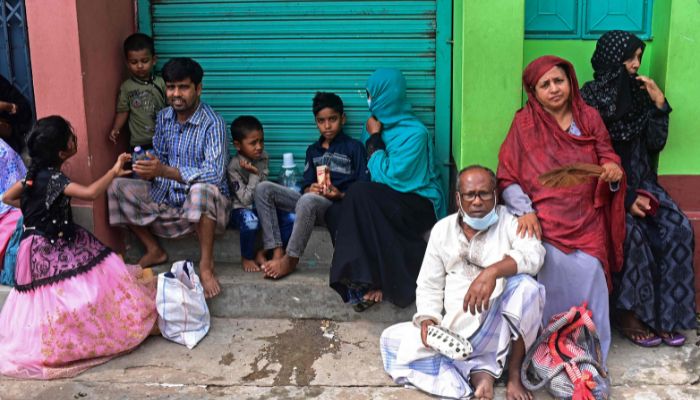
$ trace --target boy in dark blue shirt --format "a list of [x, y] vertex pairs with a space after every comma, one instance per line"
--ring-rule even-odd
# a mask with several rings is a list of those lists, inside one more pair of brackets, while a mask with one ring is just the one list
[[[342, 99], [333, 93], [318, 92], [313, 99], [313, 110], [317, 127], [321, 135], [318, 141], [311, 144], [307, 149], [302, 187], [304, 195], [280, 185], [269, 182], [261, 182], [256, 189], [255, 202], [263, 234], [263, 243], [266, 250], [273, 249], [273, 259], [263, 264], [262, 268], [267, 278], [278, 279], [293, 272], [306, 246], [315, 225], [327, 226], [334, 242], [342, 197], [352, 183], [361, 180], [369, 180], [366, 164], [367, 160], [365, 148], [360, 141], [351, 138], [341, 131], [346, 119]], [[283, 247], [277, 220], [277, 209], [296, 212], [296, 218], [286, 251]]]

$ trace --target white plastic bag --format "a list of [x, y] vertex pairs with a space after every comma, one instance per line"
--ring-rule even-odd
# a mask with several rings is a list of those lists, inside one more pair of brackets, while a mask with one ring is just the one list
[[198, 276], [195, 272], [192, 261], [178, 261], [173, 264], [170, 272], [158, 274], [156, 302], [158, 317], [158, 325], [162, 335], [167, 339], [184, 345], [191, 349], [207, 334], [210, 327], [210, 314], [205, 300], [204, 291]]

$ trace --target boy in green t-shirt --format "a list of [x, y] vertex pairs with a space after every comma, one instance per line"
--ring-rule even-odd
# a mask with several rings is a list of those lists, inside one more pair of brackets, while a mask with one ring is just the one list
[[130, 135], [129, 143], [132, 151], [137, 145], [146, 150], [151, 149], [155, 126], [155, 119], [158, 112], [166, 106], [165, 93], [165, 84], [163, 78], [153, 75], [153, 68], [156, 62], [153, 39], [149, 36], [142, 33], [134, 33], [124, 41], [124, 52], [130, 77], [123, 82], [120, 88], [113, 126], [109, 136], [110, 140], [115, 143], [127, 121]]

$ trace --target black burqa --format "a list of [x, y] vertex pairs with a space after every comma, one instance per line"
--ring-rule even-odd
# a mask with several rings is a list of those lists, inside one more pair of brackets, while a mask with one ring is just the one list
[[628, 74], [623, 61], [630, 59], [638, 48], [644, 50], [644, 43], [634, 35], [623, 31], [609, 31], [600, 38], [591, 61], [594, 69], [594, 80], [586, 83], [581, 90], [581, 95], [588, 104], [598, 109], [609, 132], [614, 149], [621, 158], [627, 178], [626, 209], [628, 210], [640, 193], [656, 198], [660, 205], [656, 215], [639, 218], [627, 211], [624, 255], [625, 259], [622, 272], [613, 276], [613, 305], [619, 309], [633, 311], [638, 318], [654, 330], [667, 332], [695, 327], [695, 299], [693, 266], [694, 238], [690, 222], [664, 189], [658, 184], [653, 159], [664, 148], [668, 135], [668, 122], [671, 109], [667, 101], [661, 109], [653, 103], [634, 75]]

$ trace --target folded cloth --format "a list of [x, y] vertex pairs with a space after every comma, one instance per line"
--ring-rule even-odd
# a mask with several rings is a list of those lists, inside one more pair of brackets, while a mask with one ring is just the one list
[[586, 163], [573, 163], [554, 169], [542, 174], [538, 178], [538, 180], [543, 186], [551, 188], [562, 188], [577, 185], [585, 182], [591, 177], [598, 177], [603, 173], [603, 168], [598, 165]]

